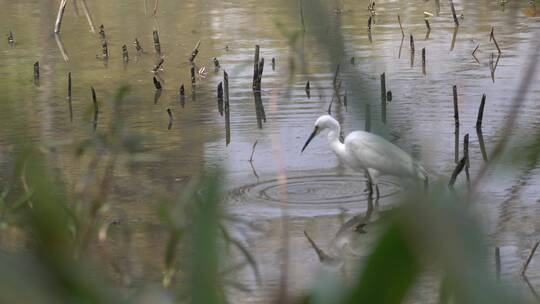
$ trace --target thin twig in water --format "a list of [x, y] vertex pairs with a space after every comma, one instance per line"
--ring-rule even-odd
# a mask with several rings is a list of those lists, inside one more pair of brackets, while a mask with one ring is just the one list
[[251, 156], [250, 157], [249, 162], [253, 162], [253, 158], [256, 146], [258, 142], [257, 140], [256, 140], [253, 145], [252, 148]]
[[500, 250], [499, 246], [498, 248], [497, 246], [495, 249], [495, 257], [496, 269], [496, 273], [497, 279], [500, 279], [501, 267]]
[[536, 242], [532, 249], [531, 250], [527, 259], [522, 268], [521, 273], [522, 276], [525, 276], [527, 268], [531, 261], [534, 255], [534, 254], [540, 243], [540, 242]]
[[402, 25], [399, 13], [397, 16], [398, 16], [398, 20], [402, 35], [402, 37], [406, 36], [404, 35], [404, 31]]
[[499, 54], [501, 54], [501, 51], [497, 42], [494, 35], [494, 27], [492, 27], [490, 35], [490, 42], [492, 39], [497, 49]]

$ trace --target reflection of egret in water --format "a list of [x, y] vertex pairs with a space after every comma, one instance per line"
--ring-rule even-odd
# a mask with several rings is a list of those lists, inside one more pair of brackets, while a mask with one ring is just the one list
[[325, 129], [329, 129], [327, 137], [330, 146], [342, 163], [346, 164], [350, 168], [357, 171], [364, 171], [369, 181], [369, 193], [372, 194], [374, 184], [378, 198], [380, 194], [377, 184], [379, 176], [385, 174], [414, 179], [422, 179], [427, 186], [427, 173], [423, 167], [415, 161], [405, 152], [382, 137], [374, 134], [362, 131], [356, 131], [349, 134], [342, 143], [339, 138], [340, 130], [340, 125], [334, 118], [328, 115], [323, 115], [318, 118], [315, 123], [314, 130], [302, 148], [302, 152], [304, 151], [313, 138]]
[[[356, 256], [360, 254], [359, 249], [369, 253], [369, 249], [365, 246], [367, 241], [377, 239], [374, 237], [378, 228], [376, 223], [380, 216], [374, 217], [374, 211], [378, 211], [378, 200], [374, 200], [369, 196], [366, 213], [355, 215], [343, 224], [341, 226], [332, 240], [327, 251], [321, 248], [309, 235], [305, 230], [304, 235], [317, 255], [322, 264], [335, 267], [343, 267], [344, 263], [343, 259], [349, 254]], [[369, 236], [366, 235], [369, 232]]]

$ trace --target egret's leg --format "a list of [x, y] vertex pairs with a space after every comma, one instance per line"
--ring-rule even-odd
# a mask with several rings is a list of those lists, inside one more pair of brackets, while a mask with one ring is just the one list
[[370, 182], [371, 180], [372, 185], [376, 186], [375, 187], [376, 195], [376, 199], [378, 200], [380, 196], [380, 193], [378, 185], [378, 179], [379, 173], [377, 170], [371, 169], [367, 169], [368, 172], [371, 177]]
[[369, 171], [370, 170], [365, 170], [365, 174], [367, 178], [367, 188], [369, 195], [369, 197], [372, 197], [373, 193], [373, 182], [372, 177]]

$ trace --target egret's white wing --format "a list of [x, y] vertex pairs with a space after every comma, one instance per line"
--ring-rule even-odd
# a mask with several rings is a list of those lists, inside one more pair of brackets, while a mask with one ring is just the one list
[[346, 151], [359, 162], [362, 163], [364, 168], [371, 168], [381, 172], [383, 174], [388, 174], [402, 176], [418, 176], [417, 169], [418, 165], [416, 165], [413, 159], [405, 152], [397, 146], [388, 141], [382, 137], [374, 134], [362, 131], [356, 131], [349, 134], [345, 140]]

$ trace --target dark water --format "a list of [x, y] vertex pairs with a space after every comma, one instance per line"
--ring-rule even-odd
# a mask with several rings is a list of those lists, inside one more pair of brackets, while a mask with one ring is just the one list
[[[138, 1], [88, 1], [96, 27], [104, 23], [111, 55], [107, 63], [95, 57], [102, 52], [97, 34], [92, 34], [79, 6], [79, 18], [68, 4], [60, 36], [70, 61], [65, 62], [52, 32], [57, 6], [56, 1], [1, 1], [0, 32], [14, 31], [15, 44], [0, 43], [0, 88], [3, 95], [0, 118], [0, 162], [7, 168], [11, 160], [6, 157], [13, 142], [20, 140], [60, 145], [55, 157], [69, 187], [76, 190], [87, 160], [75, 160], [69, 143], [92, 135], [90, 86], [95, 86], [101, 107], [97, 127], [107, 126], [111, 118], [111, 105], [107, 102], [120, 84], [129, 84], [136, 97], [121, 110], [129, 130], [151, 136], [145, 160], [116, 169], [112, 208], [107, 216], [133, 227], [128, 249], [111, 243], [111, 272], [121, 285], [128, 287], [160, 279], [165, 238], [157, 223], [156, 204], [148, 199], [163, 189], [180, 193], [183, 184], [204, 165], [225, 167], [229, 212], [262, 227], [263, 232], [246, 232], [240, 236], [260, 264], [264, 288], [256, 284], [249, 271], [239, 278], [254, 292], [233, 294], [239, 302], [264, 302], [279, 285], [279, 263], [281, 243], [281, 203], [285, 198], [289, 203], [290, 267], [291, 291], [296, 292], [309, 286], [320, 265], [303, 234], [305, 229], [321, 246], [357, 259], [368, 254], [372, 234], [361, 235], [363, 239], [334, 238], [343, 221], [367, 208], [364, 177], [342, 167], [321, 136], [301, 155], [300, 150], [318, 116], [326, 113], [334, 94], [333, 82], [336, 65], [340, 64], [341, 93], [347, 92], [347, 106], [334, 101], [332, 113], [342, 124], [344, 134], [365, 127], [365, 104], [371, 104], [372, 127], [421, 161], [434, 179], [447, 180], [455, 166], [455, 135], [451, 86], [457, 85], [460, 111], [459, 154], [464, 134], [470, 134], [470, 158], [472, 178], [484, 163], [475, 124], [482, 93], [487, 95], [482, 137], [488, 154], [500, 138], [501, 125], [508, 116], [533, 42], [540, 39], [539, 17], [529, 17], [531, 9], [525, 1], [501, 7], [497, 1], [455, 2], [461, 24], [453, 42], [454, 26], [448, 2], [442, 1], [439, 14], [435, 2], [400, 3], [393, 1], [378, 1], [370, 40], [367, 29], [369, 15], [366, 2], [327, 2], [320, 23], [307, 22], [306, 34], [291, 44], [278, 23], [291, 32], [300, 28], [298, 5], [282, 1], [160, 1], [157, 19], [152, 18], [153, 1]], [[511, 165], [519, 156], [514, 155], [490, 172], [481, 186], [481, 197], [476, 209], [489, 237], [487, 247], [501, 247], [503, 279], [516, 281], [522, 263], [540, 233], [540, 168], [537, 163]], [[519, 112], [516, 145], [540, 129], [540, 88], [533, 84]], [[218, 113], [215, 91], [223, 73], [214, 71], [212, 57], [217, 57], [230, 78], [230, 144], [226, 145], [225, 118]], [[252, 86], [254, 44], [259, 44], [265, 61], [261, 96], [267, 122], [258, 122]], [[158, 28], [165, 62], [160, 73], [165, 88], [156, 104], [151, 70], [156, 62], [152, 39], [152, 29]], [[391, 207], [403, 188], [397, 180], [382, 177], [380, 208]], [[438, 284], [428, 275], [411, 297], [411, 301], [429, 302], [436, 298]], [[202, 43], [195, 64], [206, 71], [192, 88], [187, 58], [198, 41]], [[393, 100], [387, 103], [386, 124], [381, 123], [379, 74], [386, 74], [386, 88], [392, 91]], [[73, 72], [73, 123], [66, 98], [67, 72]], [[540, 290], [540, 264], [533, 261], [528, 270], [530, 283]], [[39, 88], [32, 82], [32, 64], [39, 59], [42, 68]], [[492, 26], [502, 51], [492, 78], [491, 65], [497, 63], [497, 50], [489, 38]], [[146, 52], [137, 58], [132, 42], [137, 36]], [[127, 66], [122, 63], [121, 46], [127, 44], [131, 58]], [[184, 107], [177, 97], [181, 82], [187, 87]], [[423, 19], [425, 11], [433, 14], [429, 36]], [[415, 52], [412, 61], [408, 34], [414, 35]], [[397, 19], [399, 13], [406, 33], [403, 42]], [[169, 131], [167, 109], [171, 109], [175, 119]], [[421, 49], [426, 47], [426, 68], [423, 74]], [[311, 7], [305, 3], [305, 15], [310, 19]], [[304, 87], [309, 79], [311, 88], [309, 98]], [[248, 162], [255, 140], [254, 162]], [[479, 45], [476, 55], [478, 61], [470, 54]], [[277, 61], [274, 70], [270, 63], [273, 57]], [[527, 292], [525, 285], [515, 285]], [[457, 183], [465, 183], [461, 175]], [[540, 82], [536, 75], [532, 83]]]

